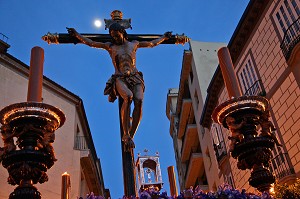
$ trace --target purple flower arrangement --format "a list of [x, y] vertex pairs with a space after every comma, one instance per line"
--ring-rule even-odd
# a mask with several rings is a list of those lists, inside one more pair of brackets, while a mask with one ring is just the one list
[[[86, 199], [106, 199], [104, 197], [100, 196], [95, 196], [93, 192], [92, 192], [86, 196]], [[83, 199], [81, 196], [79, 199]]]
[[193, 191], [193, 187], [182, 192], [180, 194], [177, 198], [178, 199], [273, 199], [273, 198], [270, 194], [266, 192], [262, 193], [262, 195], [257, 195], [249, 193], [246, 193], [246, 189], [242, 189], [242, 191], [233, 188], [229, 185], [225, 184], [218, 187], [218, 190], [215, 192], [204, 192], [198, 187], [196, 187]]
[[[250, 194], [252, 193], [246, 193], [245, 189], [240, 190], [232, 188], [230, 185], [221, 185], [216, 192], [206, 192], [202, 191], [198, 186], [194, 190], [192, 186], [191, 188], [183, 191], [176, 197], [174, 197], [168, 196], [166, 190], [161, 193], [153, 188], [151, 188], [144, 190], [139, 193], [139, 197], [131, 196], [133, 197], [127, 197], [125, 196], [121, 199], [176, 199], [230, 199], [274, 199], [269, 193], [265, 192], [260, 195]], [[103, 197], [99, 196], [95, 196], [92, 193], [88, 195], [86, 199], [104, 199]]]

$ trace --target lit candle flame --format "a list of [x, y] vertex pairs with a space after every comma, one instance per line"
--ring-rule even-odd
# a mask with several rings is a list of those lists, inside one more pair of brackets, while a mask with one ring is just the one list
[[70, 175], [66, 172], [65, 172], [61, 175]]
[[271, 184], [270, 191], [269, 189], [270, 194], [275, 194], [275, 191], [274, 184], [275, 183]]

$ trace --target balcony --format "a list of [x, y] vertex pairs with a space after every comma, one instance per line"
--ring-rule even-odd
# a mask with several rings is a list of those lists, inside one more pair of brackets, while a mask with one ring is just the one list
[[255, 81], [253, 85], [249, 88], [247, 90], [244, 95], [249, 96], [266, 96], [266, 92], [264, 88], [261, 80], [256, 80], [258, 81]]
[[178, 133], [178, 138], [180, 139], [184, 135], [186, 127], [187, 126], [190, 113], [192, 105], [192, 100], [190, 99], [183, 99], [181, 110], [179, 122]]
[[188, 124], [187, 126], [185, 135], [183, 139], [183, 145], [181, 153], [181, 161], [183, 162], [187, 161], [192, 150], [192, 148], [196, 148], [199, 144], [199, 140], [197, 131], [197, 127], [196, 124]]
[[99, 195], [101, 192], [101, 186], [99, 180], [98, 173], [95, 160], [93, 158], [90, 152], [90, 150], [83, 150], [85, 151], [81, 151], [80, 155], [81, 155], [80, 161], [83, 173], [86, 179], [86, 181], [90, 190], [91, 190], [97, 195]]
[[89, 149], [86, 141], [86, 137], [84, 136], [76, 136], [75, 139], [74, 149], [77, 150], [87, 150]]
[[76, 136], [75, 138], [74, 149], [80, 151], [80, 162], [83, 173], [89, 188], [91, 190], [97, 195], [99, 195], [102, 193], [101, 190], [101, 185], [99, 173], [99, 168], [98, 163], [99, 165], [99, 159], [94, 155], [93, 154], [86, 141], [87, 137], [85, 136]]
[[282, 41], [280, 47], [286, 60], [288, 61], [296, 45], [299, 43], [300, 39], [300, 16], [296, 21], [292, 23], [285, 33]]
[[194, 186], [196, 181], [198, 177], [202, 176], [204, 172], [204, 169], [203, 156], [201, 152], [197, 151], [198, 152], [191, 153], [190, 156], [186, 169], [185, 180], [185, 188], [189, 188], [190, 186]]
[[281, 183], [287, 183], [290, 181], [294, 181], [296, 178], [295, 171], [289, 159], [288, 153], [280, 153], [271, 160], [271, 164], [270, 169], [273, 173], [278, 181]]

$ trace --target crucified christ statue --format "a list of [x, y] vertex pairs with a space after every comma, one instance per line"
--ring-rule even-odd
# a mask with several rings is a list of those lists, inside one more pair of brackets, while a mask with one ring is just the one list
[[[136, 196], [136, 183], [134, 158], [133, 149], [135, 147], [133, 139], [139, 125], [142, 115], [142, 106], [144, 95], [144, 82], [142, 73], [136, 68], [136, 52], [138, 48], [150, 48], [162, 44], [183, 44], [189, 40], [185, 35], [172, 35], [171, 32], [167, 32], [162, 35], [155, 35], [127, 34], [126, 29], [131, 27], [131, 19], [122, 19], [122, 11], [115, 10], [111, 14], [112, 19], [105, 19], [106, 26], [109, 30], [109, 34], [80, 34], [73, 28], [67, 28], [69, 34], [53, 34], [49, 33], [42, 37], [48, 44], [55, 43], [55, 44], [70, 43], [82, 43], [92, 47], [107, 50], [110, 56], [115, 70], [115, 72], [107, 82], [103, 93], [110, 96], [108, 98], [110, 102], [114, 102], [116, 98], [119, 98], [119, 107], [120, 127], [122, 142], [122, 156], [123, 168], [124, 190], [126, 196]], [[134, 105], [132, 116], [130, 108], [133, 101]]]
[[[158, 45], [172, 36], [172, 32], [167, 32], [160, 37], [151, 41], [136, 41], [138, 40], [128, 41], [126, 29], [118, 23], [114, 23], [109, 28], [109, 33], [112, 39], [111, 42], [97, 42], [81, 35], [73, 28], [67, 28], [70, 35], [75, 37], [82, 43], [91, 47], [104, 49], [108, 51], [115, 69], [115, 73], [111, 77], [106, 84], [106, 87], [104, 93], [109, 95], [109, 101], [113, 103], [117, 96], [123, 98], [123, 103], [120, 111], [123, 134], [122, 140], [128, 148], [134, 148], [134, 144], [132, 140], [138, 128], [142, 115], [142, 105], [144, 93], [144, 87], [143, 74], [136, 67], [136, 52], [138, 48], [150, 48]], [[133, 100], [134, 104], [134, 108], [131, 117], [130, 114], [130, 107]]]

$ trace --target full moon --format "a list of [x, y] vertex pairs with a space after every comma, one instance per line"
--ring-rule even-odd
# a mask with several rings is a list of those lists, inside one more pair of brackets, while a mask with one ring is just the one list
[[98, 19], [94, 21], [94, 25], [98, 28], [100, 28], [102, 24], [100, 20]]

